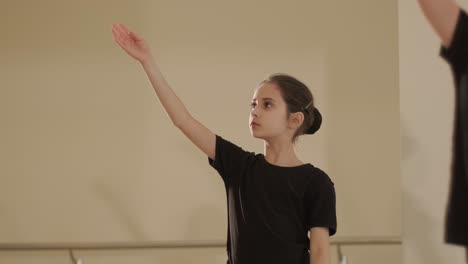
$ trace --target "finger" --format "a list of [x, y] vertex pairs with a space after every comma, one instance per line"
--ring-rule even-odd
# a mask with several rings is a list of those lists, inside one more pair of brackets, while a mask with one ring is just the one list
[[123, 24], [119, 23], [118, 23], [116, 27], [119, 31], [119, 33], [123, 36], [127, 36], [129, 35], [129, 31]]
[[134, 32], [130, 30], [123, 24], [119, 24], [119, 25], [123, 30], [128, 35], [134, 39], [137, 40], [142, 40], [142, 39], [139, 35]]
[[133, 39], [137, 41], [141, 41], [142, 39], [139, 35], [134, 32], [130, 31], [124, 24], [119, 24], [119, 27], [123, 30], [124, 34], [128, 35], [129, 36]]
[[117, 40], [121, 40], [120, 41], [128, 35], [120, 28], [118, 24], [114, 24], [112, 30], [113, 30], [113, 34], [116, 36]]
[[120, 38], [120, 34], [119, 33], [115, 27], [112, 27], [112, 34], [114, 38], [115, 39], [116, 39]]
[[123, 24], [116, 24], [115, 29], [117, 32], [119, 36], [118, 41], [119, 39], [119, 44], [122, 46], [128, 46], [129, 42], [132, 42], [132, 40], [131, 36], [130, 36], [128, 31], [126, 30], [121, 26]]
[[114, 28], [113, 27], [112, 32], [114, 40], [118, 45], [122, 46], [123, 44], [123, 40], [119, 32]]
[[124, 34], [122, 30], [119, 28], [117, 24], [114, 24], [112, 30], [113, 34], [116, 38], [118, 40], [122, 40], [125, 36], [126, 38], [126, 34]]
[[129, 34], [130, 31], [124, 24], [120, 23], [118, 24], [121, 29], [126, 33]]

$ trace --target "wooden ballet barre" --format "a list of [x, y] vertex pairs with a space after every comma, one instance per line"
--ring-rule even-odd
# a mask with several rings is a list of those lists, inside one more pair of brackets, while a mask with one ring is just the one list
[[330, 241], [331, 245], [377, 245], [382, 244], [386, 245], [393, 244], [399, 245], [402, 244], [401, 237], [397, 236], [381, 236], [383, 237], [371, 236], [366, 237], [362, 236], [364, 237], [334, 237], [330, 238]]
[[[24, 251], [49, 250], [113, 250], [136, 249], [152, 249], [185, 248], [208, 248], [225, 247], [226, 243], [222, 241], [197, 241], [176, 241], [154, 242], [132, 242], [92, 243], [0, 243], [0, 250], [5, 251], [20, 250]], [[331, 245], [380, 245], [378, 244], [387, 245], [394, 244], [398, 245], [402, 243], [400, 237], [334, 237], [330, 239]]]

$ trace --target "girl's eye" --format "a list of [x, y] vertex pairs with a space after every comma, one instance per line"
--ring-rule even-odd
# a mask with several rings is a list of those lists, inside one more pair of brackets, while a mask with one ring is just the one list
[[[264, 105], [265, 108], [267, 108], [271, 107], [271, 103], [269, 102], [265, 102]], [[257, 104], [254, 102], [252, 103], [251, 104], [251, 108], [255, 108]]]

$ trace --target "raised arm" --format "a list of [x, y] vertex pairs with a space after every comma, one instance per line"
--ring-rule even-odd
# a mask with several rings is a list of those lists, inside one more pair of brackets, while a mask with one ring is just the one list
[[157, 66], [151, 53], [151, 50], [143, 39], [135, 33], [131, 31], [122, 24], [114, 24], [112, 28], [112, 32], [115, 42], [133, 58], [139, 61], [146, 73], [151, 84], [165, 110], [169, 116], [174, 125], [182, 131], [190, 140], [208, 156], [212, 159], [215, 159], [215, 143], [216, 139], [215, 134], [191, 116], [191, 115], [182, 102], [167, 83]]
[[448, 48], [450, 46], [454, 33], [460, 9], [454, 0], [418, 0], [420, 6], [424, 14], [430, 23], [435, 32], [437, 33], [441, 40], [444, 47]]

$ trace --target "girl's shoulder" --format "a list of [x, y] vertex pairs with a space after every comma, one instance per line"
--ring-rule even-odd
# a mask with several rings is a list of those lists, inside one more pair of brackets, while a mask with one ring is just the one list
[[308, 167], [310, 167], [310, 173], [308, 173], [308, 177], [310, 181], [317, 185], [329, 184], [334, 185], [333, 181], [325, 171], [319, 168], [312, 165]]

